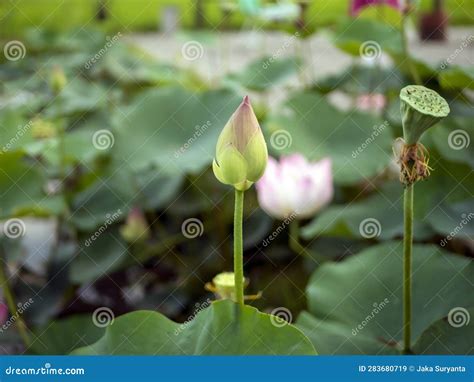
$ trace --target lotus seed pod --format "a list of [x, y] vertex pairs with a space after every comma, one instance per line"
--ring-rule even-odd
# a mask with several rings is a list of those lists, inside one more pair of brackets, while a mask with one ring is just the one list
[[257, 119], [247, 96], [246, 96], [243, 101], [231, 117], [220, 134], [216, 147], [216, 156], [213, 162], [213, 170], [216, 177], [222, 183], [234, 186], [237, 189], [242, 191], [247, 189], [263, 175], [267, 164], [268, 156], [267, 147]]
[[412, 145], [418, 142], [423, 133], [431, 127], [449, 114], [450, 110], [449, 106], [445, 99], [436, 92], [423, 86], [415, 85], [410, 85], [403, 88], [400, 93], [402, 122], [403, 126], [404, 140], [407, 145]]

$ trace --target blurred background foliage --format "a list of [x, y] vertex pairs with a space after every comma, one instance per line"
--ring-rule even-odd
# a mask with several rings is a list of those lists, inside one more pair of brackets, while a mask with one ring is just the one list
[[[160, 26], [163, 15], [163, 9], [172, 6], [176, 7], [180, 16], [181, 27], [190, 28], [200, 27], [214, 29], [222, 29], [222, 12], [226, 9], [235, 9], [237, 1], [207, 0], [103, 0], [106, 8], [113, 17], [107, 18], [102, 24], [107, 32], [130, 31], [146, 31], [155, 30]], [[25, 29], [34, 25], [40, 25], [45, 29], [56, 31], [67, 31], [73, 28], [88, 26], [97, 19], [97, 11], [101, 2], [96, 0], [69, 0], [65, 2], [57, 0], [17, 0], [11, 12], [9, 1], [5, 1], [0, 4], [0, 18], [2, 22], [2, 30], [12, 36], [21, 35]], [[349, 3], [345, 0], [335, 0], [331, 1], [311, 1], [307, 11], [308, 17], [308, 29], [313, 30], [318, 27], [332, 25], [343, 15], [347, 14]], [[454, 25], [470, 25], [474, 16], [474, 0], [446, 0], [445, 6], [450, 18], [450, 23]], [[224, 26], [234, 28], [245, 25], [245, 15], [240, 12], [233, 12]], [[371, 7], [362, 11], [361, 17], [376, 19], [380, 17], [379, 12]], [[395, 24], [400, 17], [394, 10], [387, 8], [385, 12], [388, 21]], [[421, 12], [431, 9], [432, 0], [419, 0], [417, 5]], [[202, 19], [195, 11], [198, 2], [202, 8]]]
[[[99, 340], [103, 330], [92, 325], [89, 314], [98, 307], [109, 306], [117, 316], [138, 309], [154, 309], [179, 322], [190, 316], [196, 302], [215, 297], [203, 288], [217, 273], [231, 269], [232, 191], [217, 182], [209, 168], [219, 132], [245, 93], [250, 93], [268, 143], [275, 132], [287, 131], [293, 142], [280, 150], [269, 144], [270, 155], [278, 156], [299, 152], [314, 161], [328, 156], [333, 160], [335, 198], [328, 208], [302, 224], [302, 243], [307, 246], [308, 258], [290, 250], [286, 230], [267, 247], [261, 243], [281, 224], [260, 210], [253, 188], [247, 193], [244, 230], [245, 264], [249, 293], [264, 293], [253, 305], [265, 312], [283, 306], [291, 310], [294, 319], [321, 353], [395, 353], [401, 334], [400, 302], [402, 214], [402, 191], [392, 153], [392, 141], [401, 135], [398, 95], [400, 88], [412, 81], [402, 55], [400, 39], [392, 27], [400, 22], [395, 10], [386, 9], [390, 25], [376, 20], [374, 9], [366, 9], [359, 19], [347, 21], [347, 1], [314, 2], [308, 9], [308, 32], [329, 25], [334, 47], [350, 55], [349, 70], [301, 84], [300, 57], [280, 58], [266, 67], [269, 57], [262, 57], [239, 70], [211, 82], [177, 63], [160, 62], [125, 38], [116, 40], [96, 62], [89, 61], [111, 40], [107, 33], [156, 30], [162, 7], [171, 4], [178, 6], [182, 27], [196, 27], [195, 12], [190, 11], [190, 1], [106, 1], [112, 16], [99, 25], [96, 21], [97, 3], [72, 0], [66, 2], [21, 0], [11, 10], [7, 1], [0, 4], [2, 39], [19, 38], [28, 50], [24, 58], [11, 62], [1, 55], [0, 78], [0, 137], [4, 149], [0, 158], [0, 218], [22, 218], [27, 230], [22, 240], [1, 237], [2, 252], [19, 302], [35, 295], [35, 303], [24, 313], [28, 325], [40, 338], [29, 351], [40, 353], [66, 353]], [[440, 241], [451, 233], [465, 215], [473, 212], [474, 160], [473, 144], [456, 151], [447, 144], [450, 131], [461, 130], [473, 138], [472, 68], [414, 60], [425, 84], [441, 93], [450, 102], [451, 115], [422, 138], [431, 155], [432, 176], [416, 189], [415, 233], [417, 262], [415, 332], [418, 352], [444, 353], [447, 348], [435, 347], [428, 339], [442, 327], [444, 318], [454, 306], [473, 307], [473, 221], [469, 221], [456, 236], [441, 248]], [[378, 42], [391, 64], [374, 67], [360, 61], [359, 48], [368, 39]], [[474, 1], [445, 1], [451, 24], [472, 24]], [[392, 303], [376, 319], [380, 324], [355, 337], [350, 331], [369, 313], [373, 304], [388, 297]], [[222, 28], [220, 2], [203, 1], [204, 29]], [[132, 211], [139, 211], [147, 226], [128, 241], [123, 230]], [[365, 94], [382, 94], [386, 102], [380, 110], [358, 109], [355, 99]], [[182, 223], [191, 216], [204, 224], [202, 234], [192, 240], [182, 235]], [[367, 218], [377, 219], [381, 226], [380, 235], [367, 239], [360, 235], [360, 223]], [[51, 77], [58, 68], [63, 71], [68, 84], [57, 97], [51, 86]], [[114, 143], [99, 149], [92, 144], [97, 133], [105, 130]], [[354, 151], [372, 135], [376, 126], [384, 126], [374, 141], [354, 156]], [[236, 12], [229, 20], [228, 28], [245, 27], [244, 16]], [[8, 330], [1, 342], [18, 344], [17, 333]], [[60, 334], [68, 331], [84, 333], [81, 342]], [[204, 133], [183, 150], [184, 144], [204, 125]], [[456, 342], [448, 351], [463, 353], [462, 341]], [[91, 236], [105, 225], [106, 229], [88, 246]], [[333, 95], [344, 96], [346, 107], [333, 100]], [[281, 102], [269, 102], [275, 93], [283, 94]], [[291, 23], [278, 27], [289, 32], [295, 29]], [[466, 335], [472, 336], [473, 324], [466, 327]], [[421, 1], [421, 10], [431, 2]], [[431, 298], [443, 300], [432, 305]]]

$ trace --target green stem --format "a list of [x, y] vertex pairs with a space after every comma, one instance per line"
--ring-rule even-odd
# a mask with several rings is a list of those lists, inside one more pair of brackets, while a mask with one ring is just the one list
[[244, 305], [244, 283], [243, 260], [243, 242], [242, 229], [243, 211], [244, 191], [240, 191], [236, 189], [235, 194], [234, 226], [234, 266], [235, 288], [235, 296], [237, 304]]
[[7, 278], [5, 269], [6, 263], [4, 264], [0, 264], [0, 285], [3, 291], [7, 304], [9, 310], [11, 315], [15, 315], [15, 322], [20, 336], [24, 344], [26, 349], [29, 347], [30, 341], [30, 336], [29, 338], [27, 327], [23, 319], [19, 313], [17, 315], [17, 304], [16, 306], [14, 295], [10, 287], [9, 282]]
[[289, 225], [289, 243], [288, 243], [291, 250], [300, 255], [309, 256], [309, 255], [302, 244], [300, 243], [299, 238], [299, 223], [297, 219], [292, 219]]
[[411, 279], [413, 234], [413, 211], [414, 189], [414, 185], [412, 184], [407, 186], [404, 191], [404, 246], [403, 269], [403, 336], [404, 340], [403, 351], [404, 354], [411, 354], [411, 309], [412, 305], [411, 300]]
[[412, 60], [408, 48], [408, 41], [406, 33], [406, 23], [409, 15], [410, 1], [407, 1], [406, 5], [407, 9], [403, 11], [401, 21], [401, 31], [402, 47], [404, 58], [406, 61], [411, 75], [413, 80], [417, 85], [421, 85], [421, 81], [420, 77]]

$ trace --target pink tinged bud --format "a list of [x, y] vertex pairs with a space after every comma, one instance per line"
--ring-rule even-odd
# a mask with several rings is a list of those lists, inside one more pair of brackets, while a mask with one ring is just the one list
[[134, 207], [129, 213], [127, 217], [126, 222], [120, 229], [121, 236], [129, 243], [140, 242], [144, 241], [148, 239], [150, 235], [148, 224], [142, 211], [138, 208]]
[[262, 178], [256, 183], [258, 198], [260, 205], [269, 215], [282, 220], [294, 216], [301, 219], [313, 216], [330, 202], [333, 196], [333, 185], [331, 159], [327, 158], [311, 163], [299, 154], [282, 157], [279, 162], [273, 158], [269, 158], [267, 168]]
[[216, 156], [213, 163], [213, 170], [215, 175], [219, 181], [225, 184], [231, 185], [240, 190], [246, 190], [263, 175], [267, 162], [268, 155], [265, 141], [257, 119], [249, 100], [247, 95], [231, 117], [220, 134], [216, 147]]

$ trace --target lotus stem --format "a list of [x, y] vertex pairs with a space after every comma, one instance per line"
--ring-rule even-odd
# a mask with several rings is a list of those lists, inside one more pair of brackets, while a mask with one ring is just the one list
[[289, 225], [289, 245], [290, 249], [297, 253], [297, 254], [305, 256], [309, 256], [309, 255], [305, 249], [305, 247], [300, 243], [299, 236], [299, 229], [300, 231], [299, 223], [297, 219], [292, 219]]
[[412, 258], [413, 236], [413, 213], [414, 191], [414, 183], [406, 186], [404, 193], [404, 244], [403, 267], [403, 350], [403, 354], [411, 354], [411, 334], [412, 292], [411, 288], [412, 280]]
[[235, 198], [234, 221], [234, 266], [235, 288], [235, 298], [237, 303], [243, 306], [244, 304], [244, 283], [243, 260], [243, 238], [242, 231], [243, 211], [244, 191], [235, 190]]

